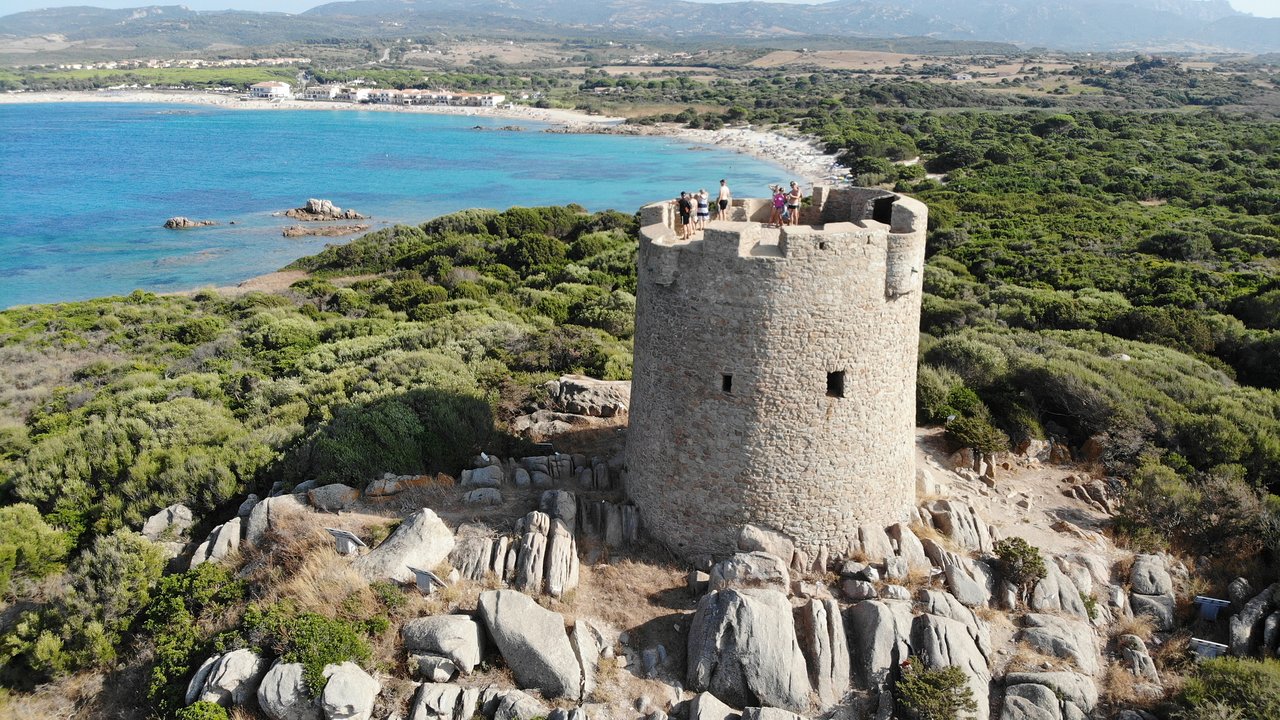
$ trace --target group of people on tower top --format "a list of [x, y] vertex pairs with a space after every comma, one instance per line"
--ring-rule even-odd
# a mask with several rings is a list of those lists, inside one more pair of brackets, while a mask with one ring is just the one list
[[[681, 239], [690, 240], [696, 232], [704, 230], [711, 213], [711, 200], [706, 188], [693, 192], [681, 191], [680, 196], [673, 201], [679, 217], [679, 228]], [[798, 225], [803, 194], [799, 184], [792, 180], [788, 190], [781, 185], [770, 185], [773, 211], [768, 225], [780, 227], [785, 224]], [[731, 203], [731, 193], [726, 180], [721, 179], [716, 202], [716, 221], [729, 220], [728, 209]]]
[[793, 180], [790, 184], [789, 189], [784, 189], [782, 185], [769, 185], [772, 192], [772, 214], [768, 224], [773, 226], [792, 225], [798, 225], [800, 210], [803, 194], [799, 184]]
[[[706, 222], [710, 219], [711, 203], [709, 192], [704, 188], [696, 192], [682, 191], [677, 199], [673, 201], [679, 214], [681, 238], [686, 240], [691, 239], [694, 233], [705, 229]], [[726, 180], [721, 179], [716, 202], [716, 220], [726, 220], [728, 216], [727, 212], [731, 199], [731, 193]]]

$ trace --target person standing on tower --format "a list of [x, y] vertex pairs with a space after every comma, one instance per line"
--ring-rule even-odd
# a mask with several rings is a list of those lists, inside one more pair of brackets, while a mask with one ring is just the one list
[[692, 219], [694, 204], [687, 191], [681, 191], [679, 198], [674, 201], [678, 212], [681, 224], [681, 238], [687, 240], [691, 238], [693, 232]]
[[717, 199], [718, 209], [716, 219], [718, 221], [727, 220], [727, 209], [730, 203], [731, 197], [731, 193], [725, 179], [721, 179]]
[[789, 215], [790, 225], [798, 225], [799, 216], [802, 199], [802, 192], [798, 183], [794, 180], [790, 182], [790, 190], [786, 196], [786, 204]]

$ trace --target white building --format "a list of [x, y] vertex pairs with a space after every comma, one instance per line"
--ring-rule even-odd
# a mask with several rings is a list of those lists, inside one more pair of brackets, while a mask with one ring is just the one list
[[335, 85], [320, 85], [309, 87], [302, 91], [300, 98], [307, 100], [313, 100], [324, 101], [336, 99], [341, 89]]
[[370, 90], [365, 88], [354, 88], [344, 87], [336, 94], [336, 99], [357, 103], [370, 102]]
[[276, 81], [267, 81], [254, 84], [250, 88], [250, 96], [254, 98], [265, 98], [269, 99], [278, 98], [288, 98], [292, 96], [292, 92], [291, 87], [288, 83]]
[[392, 89], [377, 89], [369, 92], [368, 99], [369, 103], [398, 103], [402, 100], [400, 91]]

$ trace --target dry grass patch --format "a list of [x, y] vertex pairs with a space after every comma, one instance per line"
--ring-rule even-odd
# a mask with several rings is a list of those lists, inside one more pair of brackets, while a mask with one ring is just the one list
[[1047, 669], [1058, 670], [1066, 669], [1076, 671], [1075, 666], [1070, 662], [1057, 657], [1042, 653], [1025, 641], [1018, 641], [1006, 667], [1005, 672], [1041, 672]]
[[1174, 634], [1158, 646], [1149, 647], [1149, 652], [1166, 682], [1170, 678], [1174, 678], [1179, 686], [1183, 675], [1193, 672], [1196, 664], [1196, 658], [1189, 645], [1193, 635], [1188, 629]]
[[1155, 626], [1153, 619], [1146, 615], [1134, 615], [1134, 616], [1121, 618], [1109, 626], [1107, 631], [1110, 637], [1115, 638], [1127, 634], [1137, 635], [1145, 643], [1149, 644], [1154, 634]]
[[[96, 673], [81, 673], [36, 687], [32, 693], [8, 693], [0, 697], [0, 720], [38, 720], [82, 717], [92, 713], [93, 708], [97, 705], [96, 699], [103, 689], [103, 676]], [[142, 713], [138, 712], [137, 717], [141, 717]]]
[[1152, 683], [1141, 680], [1120, 661], [1112, 661], [1107, 665], [1099, 686], [1101, 704], [1115, 708], [1150, 710], [1165, 697], [1165, 693]]
[[964, 557], [971, 557], [971, 551], [959, 545], [953, 540], [936, 529], [917, 520], [911, 523], [909, 527], [912, 531], [922, 542], [926, 539], [932, 540], [948, 551]]
[[686, 591], [686, 571], [666, 562], [649, 558], [626, 558], [608, 565], [582, 566], [580, 585], [576, 594], [576, 607], [588, 610], [592, 618], [601, 620], [616, 628], [627, 628], [641, 625], [656, 618], [671, 614], [671, 610], [693, 610], [697, 601]]
[[332, 618], [337, 616], [337, 603], [353, 596], [372, 606], [375, 600], [368, 583], [352, 566], [351, 559], [337, 554], [333, 540], [310, 516], [299, 513], [283, 516], [269, 534], [274, 536], [271, 551], [258, 556], [259, 567], [252, 576], [252, 581], [262, 589], [261, 599], [269, 604], [290, 600], [300, 612], [312, 612]]
[[359, 506], [372, 514], [394, 517], [398, 519], [424, 508], [431, 508], [441, 517], [446, 512], [455, 511], [462, 506], [461, 491], [455, 479], [443, 473], [438, 473], [433, 476], [419, 476], [410, 487], [395, 495], [380, 497], [362, 497]]
[[942, 589], [941, 584], [942, 575], [932, 575], [927, 571], [916, 568], [909, 570], [907, 577], [900, 584], [907, 588], [911, 593], [912, 597], [915, 597], [921, 589], [929, 588], [932, 589]]
[[[1132, 568], [1135, 560], [1135, 555], [1131, 553], [1127, 553], [1123, 555], [1114, 563], [1112, 571], [1112, 577], [1122, 584], [1127, 587], [1130, 581]], [[1125, 542], [1128, 538], [1120, 537], [1114, 537], [1112, 541], [1116, 542], [1118, 547], [1125, 547]]]

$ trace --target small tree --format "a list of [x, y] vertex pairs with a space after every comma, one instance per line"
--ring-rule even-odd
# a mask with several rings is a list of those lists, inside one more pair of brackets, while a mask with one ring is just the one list
[[902, 665], [902, 678], [896, 683], [895, 690], [896, 699], [903, 712], [899, 713], [901, 717], [913, 720], [963, 720], [974, 716], [979, 708], [964, 673], [960, 668], [952, 666], [940, 669], [927, 669], [919, 657], [913, 656]]
[[1002, 579], [1017, 587], [1024, 597], [1041, 579], [1047, 576], [1047, 569], [1039, 550], [1020, 537], [1012, 537], [997, 542], [994, 549], [998, 558], [997, 566]]

